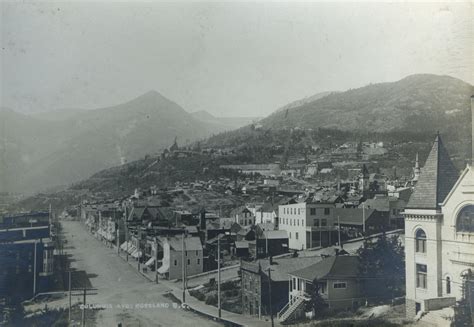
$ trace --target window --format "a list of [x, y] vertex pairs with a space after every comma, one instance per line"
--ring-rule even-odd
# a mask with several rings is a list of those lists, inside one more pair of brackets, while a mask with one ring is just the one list
[[196, 250], [195, 255], [198, 256], [198, 250]]
[[446, 277], [446, 294], [451, 294], [451, 279], [448, 275], [448, 277]]
[[316, 215], [316, 208], [310, 208], [310, 215]]
[[337, 283], [333, 283], [333, 288], [336, 289], [346, 289], [346, 285], [347, 286], [345, 282], [335, 282]]
[[468, 232], [473, 233], [474, 231], [474, 205], [469, 205], [462, 208], [457, 217], [456, 230], [458, 232]]
[[299, 219], [297, 219], [297, 226], [299, 226]]
[[198, 258], [197, 260], [197, 264], [200, 265], [200, 259]]
[[185, 251], [185, 256], [188, 256], [188, 251]]
[[190, 265], [190, 259], [187, 259], [187, 265]]
[[295, 235], [296, 240], [298, 240], [298, 232], [296, 232]]
[[427, 289], [427, 267], [426, 265], [418, 264], [416, 266], [416, 284], [417, 288]]
[[298, 215], [300, 215], [300, 209], [298, 207]]
[[289, 232], [289, 237], [291, 240], [291, 232]]
[[321, 219], [321, 226], [323, 227], [327, 226], [327, 219]]
[[319, 219], [314, 219], [313, 222], [314, 222], [313, 225], [315, 226], [319, 226]]
[[416, 252], [421, 253], [426, 253], [426, 234], [422, 229], [418, 229], [416, 233], [415, 240], [416, 244]]
[[293, 278], [292, 281], [292, 288], [295, 289], [296, 289], [296, 278]]
[[324, 208], [324, 213], [325, 215], [329, 215], [330, 213], [330, 208]]
[[177, 266], [177, 260], [174, 260], [174, 266]]

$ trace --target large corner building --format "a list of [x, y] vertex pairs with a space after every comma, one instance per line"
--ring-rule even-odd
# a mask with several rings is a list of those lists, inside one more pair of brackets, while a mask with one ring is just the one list
[[420, 311], [428, 312], [452, 306], [466, 295], [466, 287], [474, 266], [474, 173], [472, 164], [467, 166], [460, 174], [453, 164], [439, 134], [438, 134], [419, 177], [417, 184], [404, 213], [405, 217], [406, 284], [406, 307], [407, 317], [412, 318]]

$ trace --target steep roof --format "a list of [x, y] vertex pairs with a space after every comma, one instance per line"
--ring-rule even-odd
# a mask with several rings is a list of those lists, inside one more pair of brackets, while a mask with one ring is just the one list
[[266, 276], [268, 276], [268, 268], [271, 267], [271, 277], [272, 281], [281, 282], [288, 281], [290, 273], [295, 270], [304, 268], [309, 266], [317, 262], [321, 261], [321, 257], [314, 256], [312, 257], [282, 258], [273, 258], [273, 263], [271, 266], [269, 259], [261, 259], [254, 262], [248, 262], [242, 261], [241, 265], [242, 269], [256, 273], [261, 273]]
[[335, 279], [354, 278], [359, 275], [359, 258], [356, 256], [348, 256], [344, 255], [342, 256], [335, 256], [326, 258], [317, 263], [297, 271], [292, 272], [291, 275], [307, 280], [312, 281], [316, 278], [319, 279]]
[[441, 202], [442, 203], [456, 182], [459, 176], [458, 171], [452, 162], [439, 134], [438, 133], [431, 150], [427, 158], [418, 181], [408, 203], [407, 208], [414, 209], [438, 209]]

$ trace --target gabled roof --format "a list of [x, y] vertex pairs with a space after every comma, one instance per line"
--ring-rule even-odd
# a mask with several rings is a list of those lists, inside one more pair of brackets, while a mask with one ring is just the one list
[[288, 235], [286, 230], [272, 230], [268, 231], [264, 231], [263, 234], [263, 238], [270, 239], [288, 239]]
[[334, 224], [337, 224], [339, 216], [339, 220], [340, 224], [361, 225], [363, 224], [364, 218], [366, 223], [376, 211], [375, 209], [371, 209], [365, 208], [365, 212], [363, 208], [359, 207], [360, 208], [337, 208], [333, 209], [334, 211]]
[[292, 272], [291, 275], [310, 281], [313, 281], [315, 278], [320, 279], [336, 279], [355, 278], [359, 276], [359, 258], [356, 256], [349, 256], [343, 255], [341, 256], [335, 256], [326, 258], [317, 263], [297, 271]]
[[442, 203], [456, 182], [459, 176], [458, 171], [452, 162], [439, 134], [438, 134], [426, 161], [418, 181], [408, 203], [407, 208], [412, 209], [438, 209], [440, 203]]
[[[185, 249], [188, 251], [194, 251], [198, 250], [198, 251], [202, 250], [202, 245], [200, 240], [199, 237], [191, 237], [187, 236], [189, 237], [185, 237]], [[171, 248], [176, 251], [182, 251], [182, 237], [180, 236], [175, 236], [177, 237], [172, 237], [166, 238]]]

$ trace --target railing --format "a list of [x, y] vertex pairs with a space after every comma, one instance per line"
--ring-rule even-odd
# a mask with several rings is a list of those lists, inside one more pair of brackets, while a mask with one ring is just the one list
[[283, 315], [290, 305], [290, 302], [289, 302], [278, 312], [277, 317], [277, 319], [281, 319], [279, 318]]

